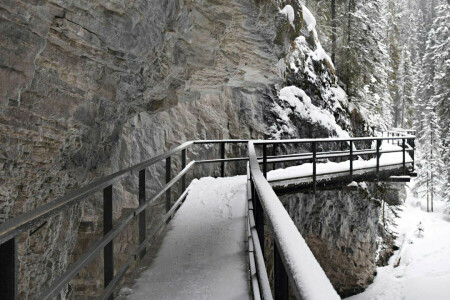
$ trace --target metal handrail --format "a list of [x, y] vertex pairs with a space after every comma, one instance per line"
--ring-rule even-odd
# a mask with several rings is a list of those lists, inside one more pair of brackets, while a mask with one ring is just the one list
[[[57, 295], [64, 286], [68, 284], [72, 278], [104, 249], [105, 289], [101, 299], [111, 299], [111, 295], [114, 288], [134, 261], [143, 254], [147, 245], [157, 233], [170, 219], [186, 197], [187, 193], [185, 178], [186, 174], [195, 164], [221, 162], [221, 176], [225, 175], [225, 163], [245, 161], [249, 158], [225, 158], [225, 144], [246, 144], [248, 140], [201, 140], [186, 142], [162, 154], [94, 181], [86, 186], [73, 191], [55, 200], [0, 224], [0, 253], [9, 257], [2, 257], [2, 259], [11, 261], [11, 268], [7, 268], [10, 274], [2, 274], [6, 277], [11, 277], [6, 289], [0, 289], [0, 299], [15, 299], [17, 295], [17, 242], [16, 237], [21, 233], [33, 227], [51, 216], [84, 200], [90, 195], [103, 190], [104, 196], [104, 230], [104, 236], [96, 242], [54, 282], [40, 295], [38, 299], [50, 299]], [[120, 179], [133, 174], [139, 174], [139, 206], [124, 218], [118, 221], [113, 228], [112, 219], [112, 185]], [[126, 261], [124, 266], [115, 274], [113, 265], [114, 259], [112, 243], [114, 239], [135, 217], [139, 218], [139, 239], [140, 243], [132, 256]], [[145, 198], [145, 169], [150, 166], [166, 159], [166, 183], [158, 193], [149, 199]], [[145, 233], [145, 209], [163, 195], [166, 192], [166, 208], [167, 212], [163, 219], [147, 237]], [[217, 161], [213, 160], [192, 161], [186, 165], [187, 155], [187, 150], [191, 145], [220, 144], [221, 159]], [[171, 178], [171, 157], [181, 151], [182, 169], [175, 177]], [[173, 206], [170, 202], [170, 195], [171, 187], [181, 179], [183, 193]]]
[[362, 141], [390, 140], [407, 139], [414, 139], [417, 137], [414, 135], [405, 135], [400, 137], [366, 137], [332, 138], [328, 138], [306, 139], [295, 139], [273, 140], [251, 140], [255, 145], [266, 144], [294, 144], [301, 143], [299, 144], [316, 142], [317, 143], [322, 143], [347, 142], [351, 141], [355, 142]]
[[[303, 255], [309, 256], [308, 260], [315, 265], [316, 279], [320, 280], [321, 292], [316, 293], [317, 282], [305, 281], [298, 274], [306, 275], [310, 270], [302, 270], [301, 262], [305, 257], [298, 256], [295, 250], [286, 246], [286, 241], [281, 241], [283, 237], [283, 231], [290, 231], [290, 237], [301, 245], [304, 241], [267, 179], [267, 163], [283, 162], [294, 160], [312, 160], [313, 168], [312, 175], [307, 175], [303, 177], [312, 177], [314, 193], [316, 189], [316, 177], [330, 174], [323, 174], [317, 175], [316, 166], [318, 159], [335, 158], [345, 156], [350, 156], [350, 181], [353, 180], [353, 156], [376, 154], [376, 173], [378, 179], [381, 154], [403, 152], [403, 162], [395, 165], [402, 165], [404, 174], [406, 171], [406, 152], [412, 153], [413, 164], [414, 168], [414, 142], [415, 136], [403, 135], [399, 137], [382, 137], [330, 139], [297, 139], [273, 141], [249, 141], [248, 147], [249, 157], [249, 177], [251, 181], [250, 194], [253, 200], [254, 224], [262, 249], [264, 245], [264, 216], [268, 217], [267, 222], [271, 230], [274, 242], [274, 289], [275, 299], [289, 299], [289, 281], [297, 299], [320, 300], [323, 296], [322, 291], [331, 298], [339, 299], [339, 297], [317, 261], [310, 251]], [[309, 153], [305, 153], [289, 155], [282, 155], [282, 159], [276, 159], [277, 155], [267, 156], [267, 144], [301, 144], [310, 143], [313, 150]], [[331, 143], [334, 142], [349, 142], [349, 152], [341, 151], [317, 152], [317, 143]], [[382, 140], [395, 140], [402, 141], [402, 149], [396, 150], [380, 150]], [[353, 144], [359, 141], [376, 141], [376, 150], [370, 149], [354, 150]], [[262, 158], [256, 155], [255, 145], [260, 145], [264, 148]], [[275, 224], [279, 221], [273, 218], [280, 218], [285, 220], [280, 228], [280, 224]], [[279, 214], [271, 213], [271, 210], [278, 210]], [[259, 168], [261, 163], [263, 171]], [[259, 274], [260, 278], [265, 274]], [[361, 167], [354, 170], [359, 171]]]
[[[306, 272], [298, 266], [303, 258], [311, 262], [315, 262], [313, 266], [319, 275], [316, 279], [320, 280], [321, 293], [325, 290], [327, 294], [334, 295], [336, 300], [340, 298], [311, 252], [301, 253], [293, 253], [285, 241], [286, 237], [283, 235], [283, 231], [289, 231], [296, 234], [288, 236], [295, 245], [300, 245], [305, 242], [277, 196], [268, 182], [264, 177], [257, 160], [254, 142], [250, 141], [248, 145], [250, 168], [250, 174], [253, 185], [254, 206], [260, 206], [263, 210], [258, 210], [255, 214], [256, 222], [256, 229], [260, 238], [260, 242], [263, 243], [262, 237], [264, 237], [264, 215], [268, 216], [267, 220], [273, 236], [274, 242], [274, 273], [279, 275], [274, 277], [274, 290], [276, 299], [282, 298], [286, 298], [288, 291], [287, 277], [291, 283], [291, 287], [294, 292], [297, 299], [314, 299], [321, 300], [319, 297], [311, 298], [309, 294], [318, 295], [313, 293], [317, 286], [310, 286], [308, 282], [304, 282], [298, 275]], [[275, 210], [281, 211], [283, 220], [282, 224], [278, 224], [279, 220], [272, 219], [276, 214], [271, 213]], [[310, 257], [301, 257], [301, 255], [306, 255]]]
[[[314, 164], [313, 181], [313, 188], [315, 192], [316, 179], [315, 164], [318, 159], [345, 156], [350, 156], [350, 173], [352, 174], [353, 155], [374, 154], [378, 156], [388, 151], [380, 151], [379, 146], [382, 140], [403, 140], [403, 149], [394, 152], [403, 151], [403, 165], [405, 169], [405, 155], [406, 151], [414, 153], [414, 147], [406, 147], [406, 140], [414, 140], [415, 136], [402, 135], [401, 137], [349, 138], [313, 139], [265, 140], [198, 140], [186, 142], [162, 154], [94, 181], [86, 186], [71, 192], [55, 200], [7, 221], [0, 225], [0, 250], [7, 249], [9, 255], [5, 259], [10, 260], [14, 267], [9, 270], [14, 278], [8, 286], [6, 298], [0, 290], [1, 299], [14, 299], [17, 294], [17, 235], [25, 231], [53, 215], [78, 203], [94, 193], [103, 190], [104, 208], [104, 236], [96, 242], [74, 263], [41, 295], [39, 299], [49, 299], [54, 296], [84, 267], [97, 255], [104, 249], [104, 260], [105, 276], [104, 285], [105, 289], [101, 299], [110, 299], [114, 288], [135, 260], [142, 256], [148, 244], [157, 233], [170, 219], [186, 198], [188, 191], [185, 180], [187, 172], [196, 164], [220, 163], [221, 176], [225, 176], [225, 163], [250, 161], [249, 174], [253, 192], [253, 198], [262, 199], [261, 203], [256, 205], [249, 214], [249, 221], [250, 233], [258, 231], [258, 235], [252, 238], [255, 268], [258, 272], [260, 294], [263, 298], [268, 299], [267, 278], [266, 270], [262, 267], [264, 258], [262, 259], [264, 235], [260, 236], [261, 220], [261, 213], [268, 201], [272, 201], [276, 195], [264, 177], [267, 173], [267, 162], [277, 162], [276, 158], [286, 159], [286, 155], [272, 155], [268, 161], [267, 150], [267, 144], [286, 144], [311, 143], [313, 147], [311, 153], [293, 155], [295, 159], [312, 159]], [[130, 214], [113, 225], [112, 210], [112, 185], [120, 179], [131, 174], [139, 174], [139, 206], [132, 210]], [[136, 217], [139, 218], [139, 244], [134, 253], [115, 274], [113, 265], [114, 257], [112, 244], [115, 237]], [[166, 159], [166, 183], [158, 193], [148, 200], [145, 195], [145, 169], [150, 166]], [[166, 213], [150, 234], [146, 236], [145, 209], [163, 195], [166, 192]], [[205, 144], [220, 144], [220, 159], [196, 160], [187, 163], [187, 151], [190, 146]], [[350, 146], [349, 152], [339, 151], [324, 152], [317, 154], [317, 143], [324, 143], [337, 142], [349, 142]], [[229, 158], [225, 157], [225, 144], [248, 144], [248, 156]], [[182, 170], [171, 179], [171, 157], [181, 151]], [[373, 141], [377, 140], [377, 150], [353, 150], [353, 143], [359, 141]], [[172, 206], [170, 196], [172, 186], [181, 180], [182, 194]], [[256, 157], [255, 145], [263, 145], [263, 156]], [[280, 249], [281, 259], [288, 254], [282, 245], [276, 245]], [[264, 169], [264, 176], [259, 167], [261, 161]], [[379, 159], [377, 159], [377, 174], [378, 172]]]

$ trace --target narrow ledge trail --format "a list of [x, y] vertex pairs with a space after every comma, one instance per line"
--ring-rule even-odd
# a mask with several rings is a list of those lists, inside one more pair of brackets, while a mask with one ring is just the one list
[[122, 289], [120, 299], [246, 299], [250, 299], [250, 292], [246, 256], [246, 176], [218, 178], [205, 177], [199, 180], [195, 179], [190, 186], [187, 198], [169, 225], [167, 232], [163, 239], [162, 244], [150, 266], [137, 277], [134, 284], [128, 288]]

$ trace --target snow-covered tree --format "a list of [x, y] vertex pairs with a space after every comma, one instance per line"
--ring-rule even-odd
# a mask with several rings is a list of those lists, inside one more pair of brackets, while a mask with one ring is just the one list
[[449, 90], [449, 70], [450, 60], [448, 46], [449, 48], [449, 5], [443, 0], [435, 0], [437, 6], [433, 7], [435, 19], [428, 34], [424, 53], [422, 61], [422, 83], [418, 88], [416, 109], [418, 114], [417, 123], [418, 133], [420, 137], [419, 142], [420, 157], [419, 170], [419, 177], [417, 181], [417, 192], [425, 191], [426, 195], [430, 198], [448, 199], [449, 174], [448, 147], [448, 134], [449, 116], [448, 112]]

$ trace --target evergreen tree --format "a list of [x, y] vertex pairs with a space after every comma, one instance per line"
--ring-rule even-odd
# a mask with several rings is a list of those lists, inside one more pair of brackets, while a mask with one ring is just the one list
[[436, 8], [435, 19], [428, 34], [424, 55], [422, 61], [422, 83], [419, 88], [416, 109], [418, 113], [417, 128], [418, 126], [420, 156], [419, 171], [419, 178], [417, 181], [417, 191], [425, 191], [427, 198], [434, 199], [448, 199], [449, 172], [448, 161], [448, 116], [449, 84], [449, 67], [450, 63], [448, 49], [449, 44], [448, 39], [448, 5], [443, 0]]
[[389, 56], [385, 40], [385, 32], [387, 24], [385, 17], [386, 6], [384, 5], [382, 0], [376, 0], [368, 2], [360, 0], [350, 0], [349, 3], [347, 31], [347, 39], [342, 56], [345, 56], [345, 62], [339, 64], [345, 74], [341, 75], [345, 84], [350, 101], [354, 103], [369, 120], [372, 126], [377, 127], [381, 131], [386, 129], [391, 126], [392, 122], [391, 112], [392, 110], [392, 99], [388, 91], [388, 70]]
[[450, 203], [450, 149], [449, 151], [450, 143], [449, 131], [450, 121], [450, 49], [450, 5], [444, 0], [436, 1], [435, 18], [431, 29], [434, 35], [434, 43], [430, 50], [430, 56], [434, 63], [433, 94], [431, 99], [434, 105], [439, 118], [442, 129], [442, 140], [443, 144], [442, 157], [444, 165], [448, 167], [443, 171], [445, 175], [443, 191], [443, 195]]

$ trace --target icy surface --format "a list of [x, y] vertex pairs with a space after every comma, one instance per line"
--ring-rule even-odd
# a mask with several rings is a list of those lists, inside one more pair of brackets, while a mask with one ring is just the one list
[[280, 13], [286, 16], [287, 17], [289, 22], [291, 26], [295, 29], [294, 23], [293, 22], [295, 18], [294, 10], [292, 6], [290, 5], [286, 5], [281, 11], [280, 9]]
[[[268, 172], [268, 180], [279, 180], [312, 175], [313, 165], [312, 163], [304, 163], [304, 164], [283, 169], [279, 169]], [[327, 173], [349, 171], [350, 166], [348, 161], [337, 163], [333, 162], [321, 163], [316, 163], [316, 169], [317, 175], [325, 174]], [[403, 152], [396, 152], [394, 153], [385, 153], [380, 156], [380, 166], [386, 166], [403, 162]], [[376, 158], [368, 160], [363, 160], [361, 159], [353, 161], [353, 170], [356, 170], [371, 167], [376, 167]], [[401, 150], [401, 147], [384, 142], [379, 149], [383, 150]], [[410, 155], [406, 153], [406, 163], [412, 162]]]
[[141, 274], [132, 288], [133, 292], [126, 299], [249, 299], [248, 275], [246, 257], [245, 237], [246, 193], [246, 176], [215, 178], [208, 177], [193, 181], [190, 186], [190, 191], [186, 200], [170, 223], [171, 228], [164, 238], [156, 257], [148, 269]]
[[[398, 226], [396, 230], [399, 237], [396, 243], [400, 248], [391, 258], [388, 266], [377, 268], [377, 275], [373, 283], [362, 293], [346, 299], [353, 300], [382, 300], [401, 299], [414, 300], [431, 299], [442, 300], [450, 298], [450, 222], [447, 216], [441, 213], [444, 207], [444, 202], [439, 201], [435, 202], [435, 213], [426, 213], [426, 199], [419, 199], [409, 196], [397, 221]], [[398, 267], [393, 267], [400, 257]], [[419, 234], [418, 227], [422, 227], [423, 231]]]

